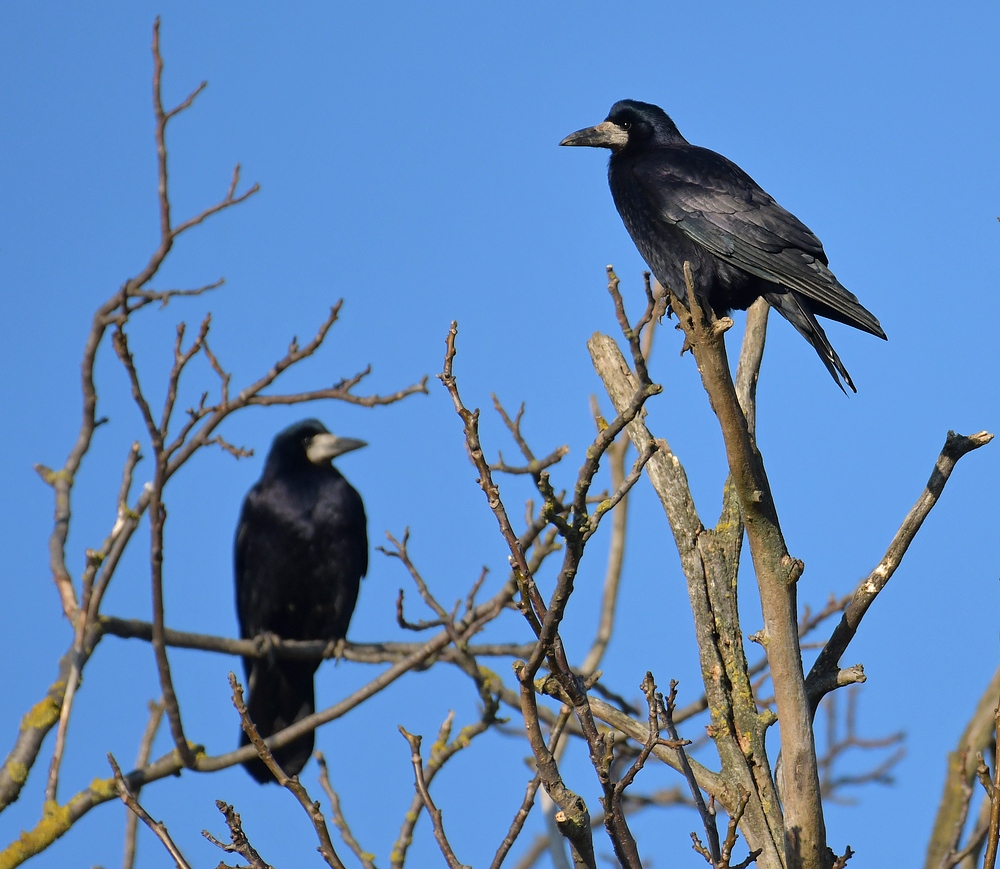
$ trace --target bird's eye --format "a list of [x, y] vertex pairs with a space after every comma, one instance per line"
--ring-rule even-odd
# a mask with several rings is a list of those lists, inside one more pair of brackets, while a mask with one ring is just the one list
[[631, 122], [627, 120], [623, 120], [618, 123], [618, 125], [622, 130], [627, 132], [631, 126]]

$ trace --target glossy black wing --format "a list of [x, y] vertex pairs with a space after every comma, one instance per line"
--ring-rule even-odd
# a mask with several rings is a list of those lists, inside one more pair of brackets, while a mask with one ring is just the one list
[[781, 206], [740, 168], [716, 152], [690, 145], [681, 145], [653, 150], [634, 161], [631, 168], [635, 182], [655, 208], [658, 218], [680, 229], [690, 239], [717, 256], [758, 277], [796, 291], [817, 303], [816, 311], [884, 338], [884, 334], [876, 318], [841, 284], [827, 267], [827, 258], [819, 239], [796, 217]]
[[345, 638], [358, 596], [361, 578], [368, 572], [368, 545], [365, 513], [361, 496], [340, 476], [335, 483], [326, 488], [314, 507], [312, 518], [315, 532], [311, 547], [311, 557], [315, 566], [314, 581], [317, 590], [323, 589], [314, 599], [314, 631], [329, 639]]
[[278, 622], [284, 603], [284, 582], [296, 569], [294, 553], [301, 552], [301, 541], [309, 537], [309, 528], [297, 527], [296, 517], [283, 500], [275, 497], [274, 487], [258, 483], [248, 493], [244, 501], [235, 537], [234, 554], [234, 569], [236, 605], [241, 637], [252, 638], [265, 631], [279, 632]]

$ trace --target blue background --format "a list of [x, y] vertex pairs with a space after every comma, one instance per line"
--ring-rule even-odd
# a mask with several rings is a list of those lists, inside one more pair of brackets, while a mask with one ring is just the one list
[[[772, 320], [761, 383], [759, 437], [791, 552], [806, 563], [799, 599], [816, 607], [853, 587], [874, 565], [926, 480], [949, 427], [965, 433], [998, 427], [995, 305], [998, 192], [997, 6], [985, 3], [695, 4], [362, 4], [112, 3], [0, 5], [0, 285], [4, 314], [0, 483], [4, 583], [1, 737], [11, 745], [21, 714], [42, 697], [71, 638], [47, 570], [53, 499], [31, 465], [61, 466], [80, 424], [79, 359], [92, 311], [144, 265], [158, 240], [149, 40], [154, 15], [163, 14], [164, 100], [176, 104], [203, 78], [210, 87], [168, 132], [174, 215], [181, 220], [223, 196], [235, 161], [263, 192], [180, 239], [155, 287], [199, 286], [225, 274], [223, 290], [138, 315], [130, 335], [146, 387], [159, 406], [176, 322], [213, 314], [212, 347], [240, 386], [280, 359], [293, 335], [308, 339], [338, 297], [346, 303], [324, 349], [284, 381], [285, 391], [329, 384], [372, 363], [374, 372], [359, 391], [389, 392], [439, 370], [449, 321], [460, 321], [457, 373], [466, 403], [482, 407], [487, 453], [517, 454], [489, 406], [492, 390], [512, 409], [527, 402], [526, 434], [539, 455], [567, 442], [572, 451], [553, 478], [570, 486], [593, 431], [587, 396], [601, 392], [584, 344], [594, 330], [616, 333], [603, 267], [615, 263], [632, 313], [640, 311], [642, 262], [615, 213], [604, 177], [605, 153], [555, 147], [566, 133], [602, 120], [613, 101], [626, 96], [662, 104], [688, 139], [727, 154], [820, 236], [837, 275], [883, 323], [888, 344], [835, 324], [828, 331], [860, 390], [845, 399], [806, 343], [784, 322]], [[866, 664], [858, 727], [868, 737], [906, 729], [908, 752], [891, 787], [856, 791], [858, 806], [829, 807], [830, 845], [859, 852], [851, 866], [911, 865], [921, 860], [950, 749], [997, 664], [997, 446], [966, 457], [896, 576], [874, 606], [844, 662]], [[221, 434], [258, 452], [247, 462], [207, 449], [167, 487], [166, 610], [170, 627], [234, 636], [230, 542], [242, 495], [256, 478], [273, 432], [307, 414], [372, 445], [339, 464], [365, 496], [373, 545], [410, 527], [412, 556], [443, 603], [463, 597], [484, 563], [492, 569], [485, 594], [503, 580], [507, 554], [463, 450], [460, 423], [438, 381], [427, 395], [373, 411], [337, 405], [249, 410], [226, 422]], [[413, 792], [408, 750], [395, 725], [431, 737], [451, 707], [460, 726], [476, 717], [475, 693], [465, 676], [439, 668], [409, 677], [317, 735], [356, 836], [384, 865]], [[681, 703], [701, 693], [686, 591], [662, 512], [644, 480], [635, 491], [617, 634], [603, 666], [606, 684], [635, 699], [644, 670], [681, 681]], [[194, 865], [214, 865], [222, 856], [199, 831], [225, 832], [214, 798], [234, 803], [255, 846], [274, 865], [319, 865], [312, 828], [289, 794], [257, 786], [239, 769], [156, 782], [142, 796]], [[157, 685], [149, 644], [106, 638], [90, 663], [74, 712], [59, 799], [108, 774], [106, 751], [130, 765]], [[444, 768], [433, 789], [460, 860], [488, 863], [524, 793], [526, 744], [517, 738], [487, 735]], [[650, 404], [650, 426], [685, 462], [704, 522], [715, 522], [724, 472], [720, 437], [689, 357], [678, 359], [679, 335], [661, 331], [651, 370], [665, 392]], [[103, 426], [77, 479], [68, 562], [75, 575], [110, 527], [123, 456], [143, 429], [119, 364], [105, 345], [96, 365]], [[238, 727], [224, 675], [239, 662], [206, 652], [170, 653], [189, 737], [217, 754], [235, 746]], [[92, 811], [35, 865], [118, 865], [124, 807], [109, 803]], [[405, 639], [393, 620], [397, 588], [417, 599], [400, 565], [375, 552], [350, 635], [354, 641]], [[678, 809], [646, 811], [633, 824], [650, 865], [703, 866], [687, 843], [696, 815]], [[571, 606], [565, 639], [577, 661], [590, 645], [608, 531], [596, 537]], [[106, 613], [149, 618], [145, 524], [104, 601]], [[18, 803], [0, 817], [3, 844], [37, 823], [52, 736]], [[375, 675], [372, 666], [324, 665], [316, 683], [320, 705], [332, 703]], [[597, 810], [597, 783], [577, 745], [567, 759], [567, 781]], [[410, 865], [441, 865], [426, 817], [420, 820]], [[182, 409], [217, 382], [204, 365], [186, 378]], [[168, 854], [142, 829], [139, 866], [169, 866]], [[489, 636], [527, 640], [528, 627], [511, 612]], [[679, 782], [672, 773], [650, 767], [636, 785], [643, 791]], [[531, 493], [520, 481], [502, 481], [512, 515]], [[746, 598], [744, 631], [760, 627], [756, 602]], [[304, 780], [319, 798], [313, 765]]]

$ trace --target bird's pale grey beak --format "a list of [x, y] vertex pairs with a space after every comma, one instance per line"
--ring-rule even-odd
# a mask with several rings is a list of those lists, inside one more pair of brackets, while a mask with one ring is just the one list
[[367, 446], [366, 442], [354, 438], [338, 437], [330, 433], [322, 433], [309, 438], [306, 444], [306, 454], [309, 461], [316, 465], [320, 465], [348, 452]]
[[559, 144], [563, 146], [583, 146], [608, 148], [614, 150], [624, 147], [628, 142], [628, 135], [626, 131], [611, 121], [605, 121], [598, 125], [577, 131], [564, 138]]

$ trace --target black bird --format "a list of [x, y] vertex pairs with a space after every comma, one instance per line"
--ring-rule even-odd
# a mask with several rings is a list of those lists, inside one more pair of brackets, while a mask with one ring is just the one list
[[683, 263], [689, 261], [700, 300], [707, 301], [718, 317], [748, 306], [762, 296], [814, 347], [840, 388], [841, 378], [856, 392], [849, 374], [816, 319], [816, 315], [835, 320], [886, 339], [879, 322], [832, 274], [820, 240], [800, 221], [777, 203], [748, 174], [722, 155], [687, 142], [669, 116], [657, 106], [632, 100], [617, 101], [603, 123], [568, 135], [560, 145], [610, 148], [609, 182], [615, 205], [632, 239], [658, 281], [686, 301]]
[[[332, 458], [367, 445], [361, 440], [333, 436], [319, 420], [307, 419], [284, 429], [274, 439], [261, 477], [244, 499], [235, 540], [235, 578], [236, 604], [242, 639], [273, 633], [283, 639], [336, 641], [345, 638], [368, 562], [368, 546], [365, 511], [361, 497], [331, 463]], [[265, 738], [314, 712], [314, 677], [319, 661], [298, 661], [271, 657], [242, 659], [249, 689], [248, 711], [261, 736]], [[278, 764], [290, 776], [300, 772], [312, 753], [315, 735], [312, 731], [273, 753]], [[260, 784], [275, 780], [259, 757], [243, 763], [247, 770]], [[241, 744], [249, 743], [242, 733]]]

